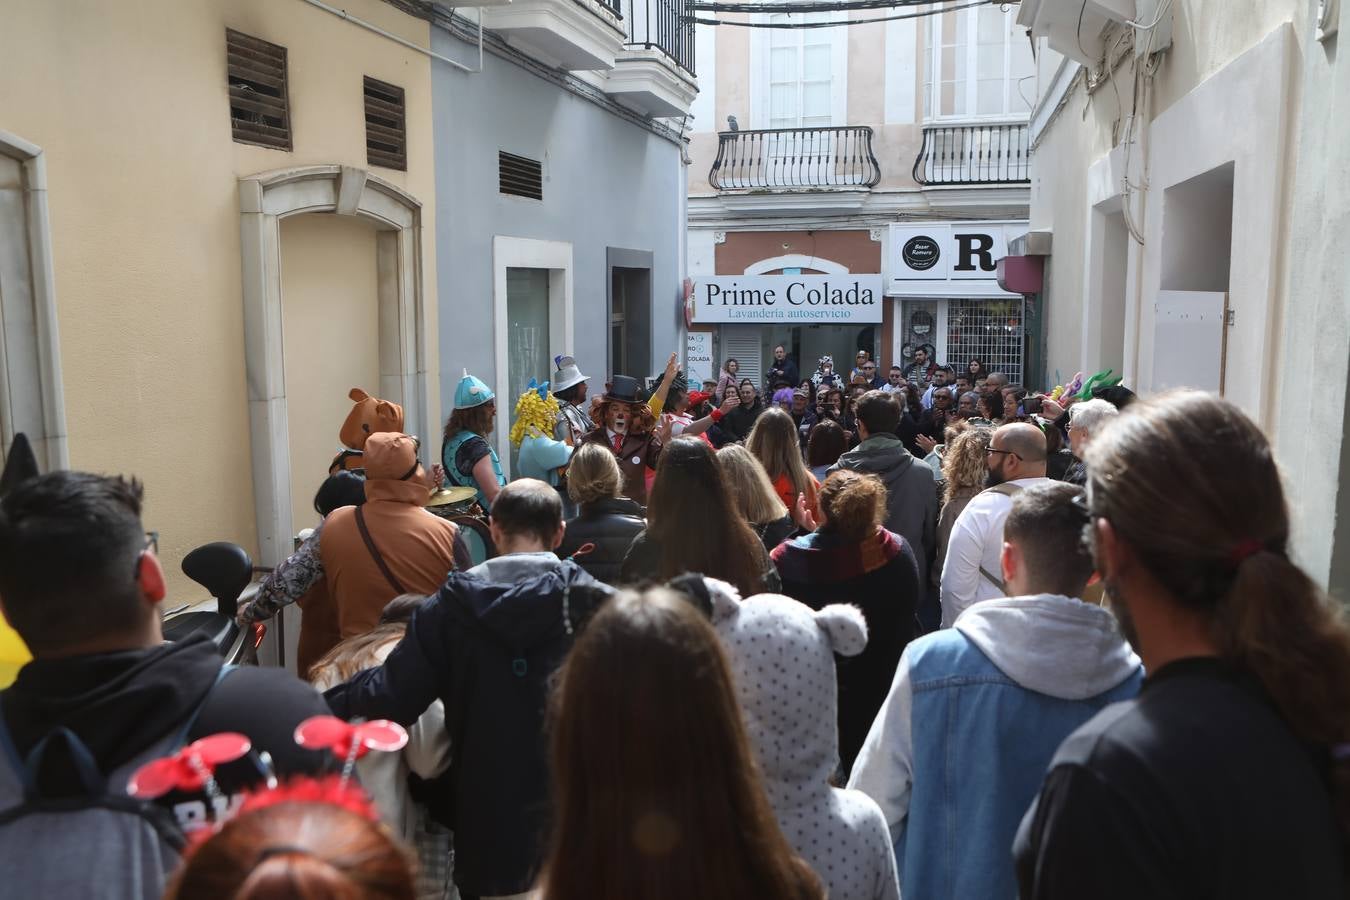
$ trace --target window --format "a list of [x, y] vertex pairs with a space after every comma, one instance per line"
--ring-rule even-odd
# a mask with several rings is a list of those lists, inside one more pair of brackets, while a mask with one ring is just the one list
[[[769, 127], [775, 129], [829, 126], [833, 124], [832, 104], [833, 43], [832, 29], [815, 28], [801, 29], [769, 29]], [[806, 22], [827, 20], [827, 13], [807, 13], [795, 17]], [[772, 14], [769, 22], [780, 23], [792, 22], [795, 18], [787, 14]]]
[[1030, 42], [1015, 22], [1015, 8], [1005, 12], [995, 6], [987, 6], [947, 12], [929, 19], [924, 62], [925, 81], [924, 108], [925, 119], [1026, 116], [1030, 110], [1030, 77], [1034, 71]]
[[[550, 334], [550, 274], [546, 268], [506, 268], [507, 308], [508, 396], [497, 400], [498, 410], [503, 422], [510, 423], [517, 396], [523, 392], [531, 378], [542, 380], [550, 370], [549, 350]], [[519, 449], [513, 446], [510, 456], [510, 472], [517, 471]]]
[[364, 77], [364, 90], [366, 141], [369, 164], [406, 171], [406, 137], [405, 96], [403, 88], [368, 77]]
[[233, 141], [290, 151], [292, 147], [289, 120], [287, 81], [287, 49], [227, 28], [227, 76]]

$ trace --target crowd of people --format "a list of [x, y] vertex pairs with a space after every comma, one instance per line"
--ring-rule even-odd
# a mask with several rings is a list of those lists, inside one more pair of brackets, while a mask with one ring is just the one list
[[[1350, 631], [1335, 606], [1291, 559], [1289, 515], [1269, 442], [1237, 407], [1206, 394], [1179, 392], [1143, 400], [1104, 382], [1033, 394], [973, 360], [958, 373], [921, 349], [883, 374], [864, 350], [845, 379], [826, 356], [806, 378], [779, 346], [763, 391], [729, 359], [716, 380], [692, 389], [673, 357], [654, 385], [617, 373], [593, 397], [577, 360], [562, 356], [516, 399], [510, 437], [521, 462], [508, 482], [494, 444], [498, 400], [486, 383], [464, 372], [432, 471], [422, 467], [419, 438], [394, 429], [364, 436], [359, 470], [330, 473], [316, 497], [316, 528], [238, 613], [249, 624], [301, 604], [301, 680], [277, 668], [226, 668], [205, 636], [163, 644], [164, 573], [144, 537], [138, 481], [63, 470], [25, 479], [0, 498], [0, 604], [35, 656], [0, 698], [0, 851], [10, 882], [40, 896], [603, 898], [832, 898], [1345, 898], [1350, 890]], [[459, 527], [422, 509], [435, 487], [465, 488], [486, 520], [494, 555], [472, 560]], [[344, 721], [406, 730], [367, 755]], [[173, 759], [157, 795], [144, 766]], [[222, 736], [245, 748], [229, 758], [215, 749]]]

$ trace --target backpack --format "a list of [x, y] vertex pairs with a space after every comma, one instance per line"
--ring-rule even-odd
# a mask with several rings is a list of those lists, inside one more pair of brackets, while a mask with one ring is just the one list
[[[0, 865], [7, 883], [21, 887], [29, 896], [156, 900], [163, 895], [169, 873], [179, 864], [187, 839], [171, 811], [156, 802], [130, 797], [124, 789], [131, 775], [149, 760], [174, 754], [184, 746], [193, 724], [216, 688], [233, 667], [223, 666], [211, 689], [184, 724], [105, 776], [101, 773], [91, 751], [68, 727], [57, 727], [47, 734], [21, 759], [0, 709], [0, 804], [18, 801], [0, 811]], [[72, 796], [43, 797], [38, 786], [38, 775], [45, 760], [56, 745], [63, 744], [83, 791]]]

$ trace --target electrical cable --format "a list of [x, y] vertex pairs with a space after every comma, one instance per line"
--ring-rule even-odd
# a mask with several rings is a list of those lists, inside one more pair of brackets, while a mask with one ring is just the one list
[[900, 20], [923, 18], [971, 8], [1001, 4], [1004, 0], [973, 0], [971, 2], [913, 13], [909, 13], [855, 20], [839, 20], [824, 22], [779, 23], [709, 19], [694, 17], [686, 17], [685, 21], [706, 25], [777, 29], [802, 29], [865, 25]]
[[767, 2], [763, 0], [747, 0], [743, 2], [722, 2], [718, 0], [696, 0], [687, 4], [687, 9], [692, 11], [732, 13], [736, 12], [788, 14], [812, 12], [828, 12], [906, 7], [917, 7], [929, 5], [934, 0], [801, 0], [797, 2]]

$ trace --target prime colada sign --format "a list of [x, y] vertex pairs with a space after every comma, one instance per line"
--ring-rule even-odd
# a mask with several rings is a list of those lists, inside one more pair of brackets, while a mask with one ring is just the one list
[[698, 324], [796, 322], [804, 324], [821, 324], [880, 323], [882, 319], [883, 282], [880, 274], [860, 275], [821, 275], [779, 274], [775, 275], [711, 276], [694, 279], [693, 300], [693, 321]]

